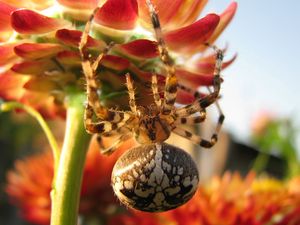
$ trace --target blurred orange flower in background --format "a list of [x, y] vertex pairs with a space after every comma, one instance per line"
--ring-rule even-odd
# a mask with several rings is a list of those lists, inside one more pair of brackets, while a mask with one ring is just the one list
[[[19, 207], [22, 217], [35, 224], [47, 225], [50, 224], [50, 213], [51, 209], [50, 192], [52, 188], [53, 168], [53, 158], [50, 151], [46, 151], [39, 154], [31, 156], [15, 162], [15, 169], [7, 173], [7, 182], [6, 191], [10, 197], [11, 203]], [[119, 204], [114, 195], [110, 183], [110, 175], [115, 162], [124, 151], [132, 147], [135, 143], [133, 139], [126, 142], [117, 149], [115, 153], [108, 157], [99, 153], [99, 148], [94, 137], [91, 142], [88, 152], [84, 169], [84, 173], [81, 193], [80, 208], [81, 215], [98, 216], [107, 216], [113, 213]]]
[[[78, 50], [78, 46], [84, 25], [95, 7], [99, 4], [103, 4], [95, 16], [92, 37], [88, 38], [87, 49], [94, 56], [101, 52], [109, 42], [114, 41], [116, 44], [109, 54], [102, 60], [98, 76], [102, 83], [102, 103], [112, 106], [116, 104], [122, 106], [127, 100], [126, 91], [124, 87], [125, 79], [123, 75], [129, 72], [135, 79], [138, 93], [142, 90], [140, 104], [147, 105], [152, 99], [144, 92], [150, 91], [146, 84], [155, 70], [160, 76], [160, 84], [164, 79], [164, 70], [158, 57], [157, 45], [149, 33], [152, 29], [149, 19], [149, 13], [145, 5], [145, 0], [115, 0], [99, 1], [95, 0], [79, 1], [62, 0], [54, 1], [22, 1], [4, 0], [0, 2], [1, 33], [0, 58], [0, 97], [6, 100], [16, 100], [33, 106], [41, 111], [45, 116], [52, 117], [59, 116], [64, 117], [64, 100], [67, 91], [66, 87], [75, 87], [84, 90], [81, 68], [81, 60]], [[174, 57], [178, 79], [181, 84], [195, 90], [201, 85], [212, 85], [214, 64], [214, 54], [193, 57], [194, 54], [205, 51], [204, 43], [208, 42], [212, 44], [229, 23], [234, 15], [237, 7], [235, 2], [231, 3], [227, 9], [221, 14], [209, 14], [197, 20], [200, 13], [207, 2], [206, 0], [189, 1], [157, 0], [152, 2], [156, 7], [161, 19], [162, 27], [167, 46]], [[183, 103], [192, 102], [193, 96], [189, 93], [180, 90], [177, 101]], [[223, 67], [228, 66], [236, 57], [224, 63]]]
[[[195, 196], [186, 204], [174, 210], [162, 213], [147, 213], [129, 209], [125, 210], [117, 201], [110, 184], [110, 175], [115, 162], [122, 153], [136, 144], [133, 139], [125, 143], [112, 155], [108, 157], [100, 154], [94, 137], [90, 145], [85, 165], [80, 204], [80, 214], [84, 219], [96, 218], [110, 225], [130, 225], [134, 224], [147, 225], [264, 225], [268, 224], [283, 225], [296, 225], [300, 223], [300, 193], [299, 189], [300, 181], [299, 176], [287, 181], [282, 181], [265, 176], [257, 177], [252, 171], [244, 178], [237, 173], [226, 172], [222, 177], [217, 176], [206, 183], [201, 184]], [[27, 220], [35, 224], [48, 225], [50, 218], [50, 195], [53, 172], [53, 162], [50, 152], [46, 152], [20, 160], [15, 163], [15, 169], [7, 174], [8, 182], [6, 189], [12, 203], [20, 207], [21, 215]]]
[[128, 225], [136, 224], [149, 225], [244, 225], [265, 225], [269, 224], [280, 225], [295, 225], [300, 224], [300, 195], [299, 188], [296, 188], [300, 181], [299, 176], [287, 182], [283, 182], [272, 178], [264, 177], [256, 177], [254, 173], [249, 173], [246, 178], [242, 178], [238, 173], [231, 173], [227, 172], [221, 177], [216, 177], [207, 183], [200, 185], [198, 192], [188, 203], [174, 210], [153, 215], [153, 214], [136, 211], [132, 211], [130, 215], [121, 215], [112, 219], [109, 224]]

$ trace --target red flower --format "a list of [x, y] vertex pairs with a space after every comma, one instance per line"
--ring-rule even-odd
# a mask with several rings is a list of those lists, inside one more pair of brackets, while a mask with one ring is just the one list
[[[37, 224], [47, 225], [50, 224], [50, 212], [51, 208], [50, 193], [52, 187], [53, 169], [53, 158], [51, 152], [47, 151], [21, 160], [16, 161], [15, 165], [15, 169], [7, 173], [7, 183], [6, 190], [13, 204], [17, 205], [20, 209], [22, 217], [31, 222]], [[116, 209], [119, 205], [113, 193], [110, 183], [110, 175], [115, 162], [124, 151], [133, 146], [135, 142], [132, 140], [125, 142], [115, 153], [108, 157], [100, 154], [98, 145], [94, 138], [90, 145], [85, 166], [81, 193], [80, 210], [81, 215], [107, 216], [113, 213], [112, 209]]]
[[[78, 51], [78, 45], [81, 35], [83, 26], [98, 3], [97, 0], [80, 1], [61, 0], [57, 1], [58, 7], [51, 11], [54, 6], [52, 1], [19, 1], [7, 0], [0, 2], [0, 17], [3, 24], [0, 31], [3, 42], [0, 47], [0, 60], [3, 68], [0, 74], [0, 97], [8, 101], [8, 86], [14, 86], [17, 94], [12, 99], [45, 109], [52, 116], [64, 114], [64, 100], [66, 93], [66, 87], [71, 86], [84, 90], [84, 86], [81, 81], [82, 77], [81, 62]], [[125, 79], [123, 75], [127, 72], [131, 73], [136, 79], [137, 92], [144, 92], [139, 104], [146, 105], [153, 99], [144, 93], [151, 92], [145, 84], [149, 81], [153, 71], [163, 76], [165, 71], [157, 57], [157, 44], [149, 34], [149, 29], [152, 33], [152, 27], [149, 23], [149, 13], [144, 0], [107, 0], [98, 11], [93, 22], [93, 37], [89, 38], [87, 46], [92, 55], [98, 55], [111, 40], [117, 43], [109, 55], [103, 58], [98, 76], [102, 82], [102, 99], [108, 106], [118, 104], [121, 108], [127, 100], [126, 93], [124, 86]], [[206, 42], [213, 43], [231, 20], [236, 10], [237, 5], [234, 1], [221, 15], [209, 14], [197, 20], [199, 14], [205, 5], [207, 1], [157, 0], [152, 2], [156, 7], [160, 17], [164, 36], [171, 55], [175, 62], [179, 82], [195, 90], [201, 85], [211, 85], [214, 60], [213, 54], [207, 57], [191, 57], [196, 53], [203, 52], [207, 49], [202, 45]], [[189, 94], [179, 90], [177, 101], [183, 103], [191, 102], [194, 98]], [[228, 66], [235, 58], [224, 63], [224, 67]], [[4, 77], [13, 76], [11, 80]]]

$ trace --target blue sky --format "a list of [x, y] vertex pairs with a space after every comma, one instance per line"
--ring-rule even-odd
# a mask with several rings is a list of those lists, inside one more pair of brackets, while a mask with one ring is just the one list
[[[227, 42], [229, 44], [228, 59], [237, 51], [238, 57], [234, 64], [223, 72], [225, 82], [222, 88], [222, 95], [224, 96], [221, 102], [222, 107], [226, 115], [226, 122], [225, 126], [236, 138], [246, 141], [250, 131], [250, 125], [254, 117], [261, 111], [269, 111], [281, 117], [288, 116], [293, 116], [299, 127], [300, 127], [300, 48], [300, 1], [292, 1], [253, 0], [249, 1], [237, 1], [239, 5], [237, 13], [232, 22], [220, 38], [218, 44], [223, 47]], [[210, 0], [204, 12], [215, 12], [219, 13], [223, 11], [231, 1], [227, 0]]]

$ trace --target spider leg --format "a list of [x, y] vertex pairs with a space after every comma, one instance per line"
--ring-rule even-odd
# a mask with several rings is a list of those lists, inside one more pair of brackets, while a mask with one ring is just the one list
[[[106, 108], [101, 105], [98, 96], [99, 85], [96, 78], [96, 69], [93, 64], [90, 60], [88, 56], [84, 53], [84, 49], [87, 43], [88, 39], [88, 35], [90, 31], [91, 27], [91, 23], [96, 13], [99, 9], [99, 7], [96, 7], [86, 24], [79, 43], [79, 49], [80, 55], [82, 59], [82, 66], [83, 72], [85, 76], [87, 84], [87, 97], [88, 103], [94, 110], [98, 118], [106, 118], [108, 113]], [[106, 48], [105, 52], [100, 54], [96, 61], [98, 61], [98, 58], [102, 58], [104, 54], [106, 54], [108, 50]]]
[[97, 134], [97, 138], [96, 139], [98, 144], [100, 148], [100, 149], [104, 149], [105, 147], [103, 143], [103, 140], [101, 135], [99, 134]]
[[[216, 99], [214, 103], [216, 105], [218, 112], [219, 115], [216, 128], [215, 131], [215, 133], [217, 136], [222, 126], [225, 119], [225, 115], [224, 115], [217, 99]], [[188, 121], [193, 119], [194, 118], [198, 120], [200, 122], [204, 121], [206, 116], [205, 111], [201, 110], [200, 113], [199, 119], [196, 118], [198, 117], [188, 117], [187, 120]], [[200, 96], [200, 93], [195, 91], [194, 96]], [[210, 94], [212, 93], [212, 92], [208, 86], [207, 88]], [[205, 113], [205, 114], [201, 119], [201, 114], [204, 113]], [[185, 117], [181, 117], [181, 121], [183, 118], [183, 121]], [[196, 123], [192, 121], [192, 123], [190, 124]], [[201, 120], [202, 118], [202, 121]]]
[[[215, 46], [211, 46], [207, 44], [208, 45], [216, 51], [216, 60], [213, 78], [213, 91], [210, 91], [210, 93], [204, 97], [201, 97], [195, 100], [193, 103], [179, 109], [177, 109], [175, 115], [178, 117], [187, 116], [202, 110], [214, 103], [218, 99], [222, 81], [220, 74], [222, 66], [223, 56], [223, 51], [219, 49]], [[197, 95], [200, 96], [200, 94]]]
[[176, 125], [181, 125], [179, 124], [188, 125], [192, 125], [203, 122], [206, 118], [206, 112], [205, 110], [201, 110], [199, 116], [192, 116], [194, 117], [189, 116], [185, 117], [180, 117], [176, 118], [175, 122], [173, 123]]
[[[104, 50], [101, 54], [100, 53], [94, 62], [89, 57], [89, 56], [84, 53], [84, 49], [87, 43], [89, 31], [90, 33], [91, 23], [99, 7], [97, 7], [93, 12], [88, 21], [82, 34], [79, 44], [79, 50], [82, 60], [82, 67], [85, 77], [87, 84], [87, 104], [85, 110], [85, 115], [84, 119], [86, 130], [90, 133], [101, 133], [105, 132], [111, 128], [108, 127], [112, 127], [112, 130], [116, 125], [113, 124], [128, 120], [130, 118], [130, 114], [123, 112], [116, 111], [110, 110], [101, 105], [100, 100], [98, 96], [99, 84], [96, 77], [96, 71], [101, 60], [108, 52], [113, 45], [114, 44], [109, 44]], [[98, 119], [103, 120], [107, 120], [111, 122], [100, 122], [96, 123], [92, 121], [93, 116], [94, 112]]]
[[157, 76], [158, 75], [154, 74], [152, 76], [152, 82], [151, 86], [153, 94], [154, 101], [156, 105], [156, 106], [161, 107], [161, 103], [162, 105], [161, 99], [159, 94], [158, 85]]
[[126, 133], [128, 134], [124, 134], [119, 137], [110, 147], [103, 149], [101, 149], [101, 153], [105, 155], [109, 155], [111, 154], [125, 142], [123, 141], [125, 141], [131, 138], [132, 136], [133, 135]]
[[96, 132], [94, 131], [98, 129], [92, 129], [91, 127], [93, 115], [93, 109], [92, 107], [88, 102], [85, 107], [84, 118], [84, 123], [85, 129], [88, 133], [93, 134], [98, 132]]
[[[173, 132], [189, 139], [195, 143], [198, 144], [203, 147], [209, 148], [211, 147], [217, 142], [219, 133], [223, 124], [225, 117], [217, 100], [214, 102], [217, 107], [217, 108], [219, 115], [216, 127], [214, 132], [212, 135], [210, 140], [203, 139], [199, 136], [192, 134], [189, 132], [177, 127], [173, 130]], [[174, 124], [176, 125], [179, 124], [185, 124], [192, 125], [196, 123], [200, 123], [204, 121], [206, 117], [206, 116], [205, 108], [200, 110], [200, 116], [192, 117], [186, 116], [188, 117], [182, 117], [182, 116], [177, 118]], [[208, 88], [209, 92], [213, 92]], [[188, 111], [187, 114], [189, 114]]]
[[201, 93], [199, 91], [195, 91], [188, 87], [184, 85], [180, 84], [178, 84], [178, 88], [191, 94], [192, 94], [195, 99], [199, 99], [201, 97]]
[[87, 43], [88, 39], [88, 35], [90, 31], [91, 27], [91, 24], [97, 11], [99, 10], [100, 6], [99, 6], [94, 9], [94, 10], [86, 24], [80, 40], [79, 45], [79, 51], [82, 59], [86, 59], [82, 61], [89, 61], [89, 65], [88, 65], [92, 70], [94, 74], [97, 69], [99, 64], [99, 63], [105, 54], [113, 47], [114, 43], [112, 42], [108, 45], [102, 54], [99, 54], [95, 61], [92, 64], [89, 60], [89, 58], [85, 53], [84, 55], [84, 50], [85, 46]]
[[131, 80], [129, 73], [127, 73], [126, 76], [126, 83], [128, 91], [129, 97], [129, 104], [131, 111], [135, 114], [137, 114], [137, 108], [135, 100], [135, 92], [133, 86], [133, 82]]
[[216, 141], [217, 143], [218, 137], [216, 133], [215, 133], [212, 135], [210, 140], [204, 139], [202, 138], [198, 135], [196, 135], [184, 129], [179, 127], [176, 127], [171, 131], [185, 138], [202, 147], [206, 148], [210, 148], [215, 145]]
[[[120, 135], [124, 131], [124, 127], [120, 127], [114, 130], [112, 130], [99, 134], [98, 132], [97, 137], [97, 139], [96, 139], [101, 149], [104, 149], [105, 147], [103, 143], [103, 137], [111, 137]], [[128, 131], [128, 129], [125, 130]]]
[[[130, 117], [126, 118], [120, 116], [124, 115], [118, 112], [111, 111], [110, 113], [115, 113], [114, 115], [114, 119], [113, 119], [110, 121], [98, 121], [94, 122], [92, 118], [93, 118], [93, 110], [90, 104], [88, 103], [86, 106], [84, 116], [84, 125], [87, 132], [91, 134], [96, 134], [94, 133], [101, 134], [106, 133], [117, 129], [125, 125], [128, 121]], [[115, 119], [118, 122], [114, 122]]]
[[[225, 119], [225, 115], [224, 115], [220, 106], [218, 100], [216, 100], [215, 103], [216, 106], [219, 114], [217, 125], [215, 129], [215, 134], [218, 135], [219, 131], [220, 131], [222, 126]], [[212, 93], [212, 92], [208, 86], [207, 88], [210, 93]]]
[[[216, 51], [216, 63], [214, 73], [213, 88], [212, 92], [208, 87], [209, 94], [202, 98], [200, 92], [193, 92], [192, 90], [181, 85], [179, 87], [193, 94], [196, 99], [197, 100], [193, 103], [175, 111], [175, 115], [177, 119], [174, 124], [182, 124], [185, 122], [190, 122], [190, 124], [197, 122], [202, 122], [205, 118], [205, 109], [210, 105], [214, 103], [217, 107], [219, 114], [218, 121], [214, 132], [212, 135], [210, 140], [207, 140], [200, 137], [180, 128], [176, 127], [173, 130], [173, 132], [189, 139], [195, 143], [203, 147], [208, 148], [212, 147], [216, 143], [218, 139], [218, 135], [222, 126], [225, 117], [221, 109], [217, 100], [219, 96], [220, 88], [222, 80], [220, 76], [221, 68], [222, 68], [223, 52], [214, 46], [210, 46]], [[188, 117], [198, 111], [200, 112], [200, 117]]]
[[112, 123], [108, 121], [103, 121], [99, 122], [85, 122], [85, 129], [91, 134], [96, 134], [94, 133], [100, 134], [111, 131], [112, 130], [116, 129], [123, 124], [119, 123]]
[[107, 109], [101, 105], [99, 99], [98, 95], [99, 85], [96, 78], [96, 66], [103, 57], [109, 50], [110, 44], [104, 51], [104, 52], [99, 55], [94, 63], [90, 61], [89, 57], [88, 57], [84, 54], [83, 50], [87, 42], [88, 35], [90, 28], [91, 22], [97, 10], [96, 8], [91, 16], [85, 27], [84, 31], [82, 34], [81, 39], [79, 45], [79, 49], [82, 60], [82, 66], [83, 72], [85, 76], [87, 84], [87, 99], [89, 103], [93, 109], [98, 118], [100, 118], [104, 119], [108, 117], [108, 109]]
[[[113, 153], [122, 143], [132, 137], [132, 134], [128, 132], [131, 131], [127, 128], [125, 127], [121, 127], [116, 130], [113, 130], [108, 132], [101, 136], [102, 135], [97, 135], [97, 141], [99, 145], [101, 150], [100, 150], [102, 154], [109, 155]], [[105, 137], [113, 136], [115, 135], [119, 135], [119, 136], [115, 142], [110, 146], [107, 148], [105, 147], [103, 143], [102, 136], [107, 136]]]
[[158, 48], [160, 55], [160, 57], [165, 67], [167, 74], [165, 83], [164, 94], [164, 99], [162, 105], [162, 113], [166, 115], [170, 114], [174, 106], [175, 100], [176, 100], [177, 90], [177, 79], [175, 73], [175, 68], [173, 63], [169, 55], [163, 36], [158, 15], [153, 5], [150, 0], [146, 0], [147, 5], [150, 13], [151, 19], [155, 33], [156, 39], [158, 43]]

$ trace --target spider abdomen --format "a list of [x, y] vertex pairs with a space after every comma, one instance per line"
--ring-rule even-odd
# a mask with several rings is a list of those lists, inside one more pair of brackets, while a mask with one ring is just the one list
[[112, 185], [115, 192], [121, 202], [127, 206], [138, 209], [143, 211], [154, 212], [164, 211], [173, 209], [185, 203], [193, 196], [197, 189], [199, 178], [197, 168], [194, 162], [189, 154], [177, 147], [164, 143], [160, 144], [150, 144], [131, 149], [121, 156], [115, 164], [112, 174]]

